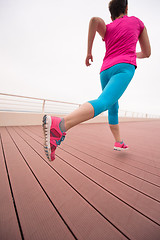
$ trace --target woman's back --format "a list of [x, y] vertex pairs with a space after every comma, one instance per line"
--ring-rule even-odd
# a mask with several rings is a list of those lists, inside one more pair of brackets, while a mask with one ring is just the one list
[[122, 17], [115, 20], [111, 23], [107, 25], [106, 26], [106, 33], [104, 39], [106, 46], [106, 52], [101, 70], [102, 71], [116, 64], [121, 63], [128, 63], [137, 66], [136, 61], [136, 45], [139, 38], [144, 28], [144, 25], [142, 21], [135, 17], [129, 17], [126, 15]]

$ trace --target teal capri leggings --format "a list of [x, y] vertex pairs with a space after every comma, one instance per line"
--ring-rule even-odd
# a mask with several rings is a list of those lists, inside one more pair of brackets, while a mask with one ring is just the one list
[[133, 77], [135, 72], [135, 66], [127, 63], [121, 63], [115, 65], [110, 68], [105, 70], [100, 73], [100, 77], [102, 89], [102, 92], [98, 99], [90, 101], [88, 102], [93, 106], [94, 110], [94, 117], [107, 110], [108, 110], [108, 116], [109, 124], [114, 125], [118, 124], [118, 110], [119, 106], [118, 101], [126, 89]]

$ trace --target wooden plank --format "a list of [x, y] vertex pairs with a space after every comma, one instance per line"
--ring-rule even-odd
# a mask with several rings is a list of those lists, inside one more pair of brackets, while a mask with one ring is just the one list
[[[160, 187], [158, 187], [160, 180], [156, 178], [156, 185], [155, 186], [149, 174], [149, 179], [142, 177], [145, 175], [141, 175], [141, 177], [139, 177], [134, 171], [134, 174], [129, 171], [123, 171], [125, 170], [119, 167], [115, 167], [112, 162], [112, 164], [106, 164], [106, 157], [96, 158], [90, 154], [88, 156], [87, 151], [84, 153], [64, 144], [62, 149], [65, 151], [70, 153], [75, 156], [81, 160], [86, 164], [88, 164], [98, 169], [104, 173], [109, 177], [119, 181], [126, 185], [128, 185], [137, 190], [151, 197], [160, 202]], [[57, 154], [59, 154], [58, 149]], [[154, 179], [155, 181], [155, 176]]]
[[[127, 203], [131, 205], [138, 210], [152, 219], [156, 221], [160, 224], [160, 219], [159, 214], [157, 211], [160, 206], [160, 203], [135, 190], [136, 189], [130, 188], [133, 186], [126, 185], [116, 179], [112, 178], [104, 173], [95, 168], [88, 165], [81, 161], [80, 158], [75, 157], [66, 152], [58, 150], [58, 156], [68, 160], [66, 161], [79, 170], [84, 173], [90, 178], [94, 180], [99, 184], [104, 187], [111, 192], [116, 195]], [[138, 185], [142, 184], [144, 184], [139, 181]], [[149, 208], [148, 210], [148, 206], [152, 206]], [[102, 168], [100, 169], [103, 169], [103, 165]], [[135, 200], [138, 199], [137, 201]]]
[[[82, 150], [85, 145], [87, 146], [85, 147], [91, 146], [93, 153], [96, 153], [96, 147], [93, 151], [93, 146], [92, 139], [94, 139], [94, 146], [95, 146], [95, 142], [96, 140], [94, 135], [92, 138], [92, 133], [90, 130], [91, 126], [92, 127], [92, 131], [98, 131], [106, 133], [102, 136], [103, 140], [103, 141], [98, 140], [98, 146], [101, 151], [106, 155], [112, 158], [114, 157], [113, 152], [115, 155], [115, 151], [113, 151], [113, 146], [114, 142], [111, 138], [111, 134], [109, 130], [106, 126], [105, 124], [94, 124], [90, 124], [93, 126], [87, 125], [80, 125], [68, 131], [65, 143], [69, 143], [70, 140], [77, 145], [77, 140], [79, 144], [79, 142], [86, 143], [82, 145]], [[152, 157], [150, 158], [149, 159], [148, 154], [145, 154], [141, 152], [138, 155], [136, 150], [132, 151], [132, 147], [135, 145], [135, 141], [131, 144], [131, 148], [129, 151], [129, 159], [128, 163], [132, 166], [132, 165], [143, 169], [144, 171], [144, 167], [148, 166], [150, 170], [153, 166], [153, 171], [159, 171], [160, 167], [160, 160], [159, 162], [160, 150], [157, 158]], [[42, 127], [40, 126], [36, 126], [36, 128], [35, 128], [31, 126], [30, 127], [26, 127], [23, 129], [29, 129], [34, 135], [38, 135], [38, 137], [42, 137]], [[151, 147], [155, 146], [154, 142], [153, 141], [151, 146], [151, 144], [147, 145], [144, 146], [149, 149], [148, 153], [152, 152], [152, 156], [155, 152], [156, 148], [152, 151]], [[137, 164], [141, 164], [138, 167]], [[135, 135], [132, 135], [132, 139], [133, 137]], [[120, 156], [120, 161], [122, 160]], [[154, 135], [154, 132], [151, 134]], [[146, 138], [145, 136], [144, 134], [144, 138]], [[130, 137], [129, 135], [127, 138]]]
[[144, 122], [139, 123], [135, 124], [134, 122], [131, 126], [130, 124], [121, 125], [122, 131], [125, 131], [125, 133], [129, 142], [131, 145], [133, 150], [136, 154], [140, 154], [143, 156], [145, 156], [145, 161], [146, 163], [146, 159], [150, 159], [154, 164], [158, 163], [160, 168], [160, 149], [158, 148], [157, 147], [157, 141], [159, 141], [160, 133], [160, 120], [156, 121]]
[[[39, 180], [40, 181], [50, 197], [54, 202], [60, 212], [70, 227], [77, 237], [79, 239], [89, 239], [93, 240], [102, 239], [119, 239], [126, 239], [124, 235], [114, 226], [96, 210], [84, 198], [69, 184], [65, 180], [63, 176], [59, 175], [52, 166], [52, 164], [47, 163], [43, 160], [44, 156], [43, 147], [26, 134], [19, 129], [21, 128], [14, 128], [17, 134], [10, 130], [15, 139], [17, 144], [23, 153], [29, 164], [34, 171]], [[19, 134], [23, 137], [21, 138], [18, 134]], [[33, 148], [31, 150], [30, 144]], [[26, 140], [24, 142], [22, 138]]]
[[[159, 182], [160, 177], [157, 173], [158, 170], [153, 169], [157, 172], [156, 173], [154, 173], [150, 170], [150, 166], [149, 165], [149, 170], [147, 171], [142, 168], [141, 169], [135, 166], [133, 166], [129, 163], [130, 161], [130, 156], [134, 154], [129, 152], [120, 152], [114, 151], [110, 149], [103, 149], [96, 144], [96, 143], [92, 145], [92, 146], [83, 141], [83, 144], [80, 139], [79, 143], [77, 139], [76, 141], [70, 139], [69, 141], [65, 141], [64, 144], [69, 145], [76, 149], [95, 157], [96, 158], [101, 160], [115, 167], [141, 178], [154, 184], [160, 186], [160, 180]], [[98, 146], [98, 147], [95, 148], [95, 146]], [[99, 147], [99, 151], [98, 149]]]
[[[76, 145], [72, 139], [72, 142], [66, 142], [68, 143], [67, 145], [64, 141], [62, 148], [65, 150], [67, 150], [77, 157], [81, 157], [84, 161], [93, 165], [103, 171], [106, 169], [106, 174], [110, 175], [131, 186], [139, 191], [143, 192], [148, 195], [160, 201], [160, 188], [154, 185], [155, 184], [160, 185], [160, 178], [156, 176], [149, 174], [145, 172], [134, 169], [134, 171], [129, 169], [129, 170], [121, 166], [126, 164], [124, 163], [120, 163], [115, 160], [116, 159], [111, 159], [108, 156], [100, 155], [97, 150], [97, 155], [93, 154], [91, 149], [88, 150], [87, 146], [83, 148], [83, 152], [81, 152], [81, 142]], [[29, 131], [28, 134], [32, 135], [31, 136], [42, 144], [43, 144], [43, 142], [42, 137], [37, 136], [33, 133]], [[116, 157], [120, 154], [116, 152]], [[73, 146], [68, 146], [70, 144]], [[77, 148], [78, 150], [74, 149]], [[125, 155], [120, 155], [123, 156]]]
[[[13, 141], [6, 129], [1, 129], [1, 133], [3, 145], [9, 173], [12, 185], [13, 192], [17, 208], [21, 226], [23, 233], [25, 239], [33, 239], [37, 240], [44, 239], [54, 239], [58, 240], [65, 239], [74, 239], [74, 238], [49, 200], [25, 162], [19, 150]], [[22, 146], [23, 149], [26, 146]], [[31, 156], [32, 162], [33, 160]]]
[[[106, 172], [107, 174], [115, 179], [115, 178], [124, 183], [130, 186], [145, 194], [158, 201], [160, 201], [160, 188], [150, 183], [149, 180], [150, 179], [145, 179], [149, 182], [144, 181], [142, 180], [144, 179], [137, 178], [138, 176], [137, 174], [137, 177], [133, 175], [132, 176], [130, 172], [125, 172], [120, 169], [122, 168], [117, 168], [112, 164], [113, 165], [107, 164], [106, 166], [106, 158], [105, 156], [102, 158], [97, 159], [91, 155], [91, 151], [87, 152], [87, 148], [85, 153], [83, 153], [73, 148], [68, 146], [64, 143], [62, 148], [65, 150], [67, 150], [72, 154], [82, 159], [87, 163], [91, 164], [102, 171]], [[38, 135], [37, 139], [36, 139], [36, 135], [32, 134], [33, 133], [28, 132], [34, 138], [38, 141], [42, 144], [42, 140]], [[157, 182], [158, 184], [160, 183], [160, 179], [156, 177]], [[108, 160], [108, 164], [110, 161], [110, 157]], [[77, 144], [78, 146], [80, 145], [78, 144]], [[90, 155], [90, 156], [88, 155], [89, 153]], [[103, 161], [98, 161], [101, 160]]]
[[[132, 126], [130, 122], [128, 125], [129, 129], [126, 129], [126, 127], [127, 123], [123, 123], [121, 127], [122, 129], [122, 133], [124, 130], [128, 133], [127, 137], [126, 135], [127, 141], [130, 137], [132, 141], [130, 145], [129, 155], [128, 160], [124, 162], [124, 155], [122, 154], [113, 155], [113, 144], [110, 132], [108, 128], [107, 129], [106, 124], [97, 124], [100, 133], [104, 131], [105, 135], [103, 138], [105, 137], [104, 143], [100, 153], [101, 155], [105, 148], [105, 152], [104, 155], [106, 155], [112, 158], [115, 156], [117, 161], [117, 155], [118, 157], [118, 161], [120, 161], [120, 163], [124, 163], [127, 164], [127, 162], [132, 166], [139, 167], [144, 170], [144, 167], [148, 166], [149, 170], [154, 166], [153, 170], [157, 173], [160, 169], [160, 151], [159, 149], [157, 153], [156, 142], [156, 140], [154, 136], [154, 128], [153, 131], [149, 132], [149, 139], [152, 137], [150, 142], [146, 146], [146, 141], [142, 143], [145, 146], [145, 152], [142, 151], [142, 145], [140, 146], [140, 150], [138, 153], [138, 148], [140, 144], [137, 144], [137, 140], [135, 141], [133, 137], [135, 135], [139, 140], [139, 134], [136, 135], [135, 134], [136, 126], [143, 123], [136, 123], [136, 125], [133, 121]], [[87, 147], [90, 146], [90, 139], [92, 139], [91, 134], [90, 127], [94, 132], [95, 124], [90, 124], [92, 125], [85, 125], [85, 132], [82, 127], [82, 132], [80, 126], [74, 128], [69, 131], [66, 138], [65, 143], [68, 143], [69, 138], [70, 139], [77, 145], [76, 139], [78, 138], [78, 143], [80, 142], [84, 142]], [[36, 126], [36, 128], [32, 127], [27, 128], [29, 129], [33, 132], [35, 132], [38, 136], [42, 136], [42, 130], [41, 126]], [[150, 129], [150, 128], [147, 124], [151, 123], [149, 122], [144, 122], [143, 124], [143, 128]], [[148, 137], [144, 135], [148, 134], [147, 130], [141, 138], [148, 139]], [[157, 122], [156, 129], [160, 126], [160, 122], [155, 121], [154, 126]], [[95, 150], [97, 149], [95, 147], [93, 151], [93, 143], [91, 147], [92, 152], [96, 154]], [[135, 131], [132, 133], [128, 132], [131, 128]], [[98, 146], [99, 144], [99, 149], [100, 148], [102, 141], [99, 141]], [[89, 131], [90, 137], [86, 137], [88, 136], [87, 132]], [[89, 138], [89, 142], [85, 141]], [[85, 148], [83, 144], [82, 149]], [[154, 141], [152, 141], [152, 138], [154, 138]], [[140, 132], [140, 137], [142, 135]], [[107, 135], [109, 137], [106, 139]], [[80, 131], [78, 130], [80, 127]], [[148, 152], [146, 152], [147, 149]], [[155, 155], [156, 152], [156, 157]]]
[[[72, 134], [72, 138], [70, 139], [74, 139], [75, 143], [80, 142], [83, 150], [83, 145], [87, 147], [91, 147], [96, 146], [93, 152], [97, 153], [96, 152], [97, 145], [99, 150], [101, 150], [100, 154], [106, 155], [112, 158], [115, 156], [115, 151], [113, 151], [114, 140], [113, 142], [111, 134], [108, 128], [107, 129], [105, 125], [100, 124], [100, 126], [96, 126], [96, 125], [92, 126], [92, 130], [92, 131], [96, 133], [100, 132], [100, 137], [95, 134], [94, 135], [91, 131], [91, 127], [89, 124], [87, 128], [88, 129], [81, 128], [83, 127], [76, 128], [76, 129], [75, 133], [72, 129], [67, 133]], [[138, 148], [142, 148], [142, 146], [139, 147], [140, 144], [135, 139], [136, 137], [139, 138], [138, 133], [136, 136], [133, 132], [133, 135], [125, 137], [127, 138], [127, 139], [132, 137], [134, 140], [131, 144], [127, 142], [129, 144], [130, 148], [130, 149], [126, 155], [128, 155], [128, 159], [126, 159], [125, 164], [127, 164], [130, 166], [148, 171], [154, 174], [154, 173], [160, 175], [160, 169], [155, 168], [155, 163], [158, 162], [160, 163], [159, 158], [160, 154], [160, 150], [158, 155], [154, 156], [157, 151], [156, 149], [155, 142], [148, 143], [148, 144], [144, 143], [145, 147], [145, 152], [141, 150], [142, 155], [137, 158], [136, 159], [135, 155], [137, 152]], [[153, 167], [146, 164], [146, 159], [150, 160], [150, 164], [152, 164], [153, 162]], [[123, 155], [123, 158], [118, 160], [121, 162], [125, 160]], [[147, 138], [146, 137], [144, 132], [143, 135], [143, 139]], [[130, 133], [128, 129], [127, 128], [128, 134]], [[68, 142], [68, 135], [67, 137], [67, 141], [64, 142]], [[135, 145], [135, 148], [132, 147]]]
[[[141, 196], [137, 196], [137, 199], [127, 204], [116, 197], [119, 191], [115, 192], [116, 195], [112, 195], [108, 191], [107, 187], [103, 188], [93, 182], [95, 180], [93, 175], [97, 174], [95, 171], [92, 175], [87, 175], [92, 178], [85, 178], [83, 174], [86, 174], [92, 171], [86, 167], [86, 171], [81, 173], [70, 167], [62, 161], [58, 161], [58, 157], [54, 165], [54, 168], [67, 179], [70, 183], [75, 188], [99, 211], [115, 225], [122, 231], [131, 239], [149, 239], [153, 238], [158, 240], [160, 233], [160, 227], [151, 221], [131, 207], [132, 205], [136, 208], [137, 201], [141, 201]], [[122, 195], [129, 194], [128, 192], [123, 192], [123, 189], [120, 189]], [[151, 208], [154, 212], [154, 208], [152, 208], [152, 205], [147, 205], [146, 208], [147, 209]], [[60, 156], [68, 161], [69, 157], [63, 155]], [[156, 221], [159, 222], [159, 215], [157, 212], [156, 217]], [[157, 204], [156, 210], [158, 213], [159, 207]], [[103, 176], [99, 176], [99, 178], [103, 179]], [[146, 201], [143, 203], [146, 204]], [[135, 202], [134, 206], [133, 202]]]
[[[112, 182], [104, 177], [102, 173], [97, 172], [96, 169], [92, 169], [80, 161], [80, 159], [70, 155], [59, 149], [57, 154], [63, 159], [64, 159], [78, 169], [87, 176], [101, 184], [104, 188], [99, 188], [99, 186], [94, 183], [90, 183], [90, 180], [78, 172], [73, 168], [69, 167], [65, 162], [59, 161], [54, 161], [54, 168], [58, 170], [70, 183], [75, 188], [89, 201], [94, 204], [96, 208], [104, 214], [116, 225], [130, 238], [141, 239], [150, 239], [151, 236], [154, 236], [156, 240], [159, 233], [160, 235], [160, 230], [158, 225], [157, 225], [142, 214], [151, 215], [152, 219], [158, 222], [159, 221], [158, 206], [153, 200], [149, 200], [142, 195], [136, 192], [136, 193], [131, 189], [130, 191], [123, 187], [119, 185], [113, 186], [116, 182]], [[113, 195], [113, 194], [108, 193], [108, 186], [114, 188], [114, 194], [118, 194], [123, 199], [125, 194], [126, 196], [130, 195], [128, 199], [128, 204], [132, 204], [134, 208], [139, 208], [142, 213], [138, 212]], [[25, 140], [31, 144], [37, 152], [44, 157], [43, 151], [40, 147], [39, 144], [27, 135], [25, 135]], [[134, 228], [130, 229], [133, 224]], [[107, 201], [105, 206], [104, 201]], [[130, 224], [129, 225], [127, 221], [129, 220]], [[20, 133], [24, 136], [24, 133]], [[109, 207], [106, 209], [106, 205]], [[136, 224], [134, 223], [136, 218]], [[55, 159], [58, 160], [58, 157]], [[152, 208], [152, 211], [149, 210]], [[147, 228], [147, 231], [144, 229]], [[104, 191], [105, 187], [106, 191]], [[18, 130], [19, 133], [21, 132]]]
[[17, 240], [21, 239], [20, 229], [19, 228], [15, 210], [13, 202], [10, 188], [8, 178], [5, 164], [4, 159], [1, 142], [1, 138], [0, 141], [0, 239], [6, 240], [11, 239], [17, 239]]

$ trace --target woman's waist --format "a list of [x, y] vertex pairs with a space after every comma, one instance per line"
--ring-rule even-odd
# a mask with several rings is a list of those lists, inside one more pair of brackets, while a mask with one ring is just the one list
[[128, 60], [132, 59], [136, 59], [136, 53], [131, 52], [129, 53], [125, 53], [119, 54], [117, 53], [107, 54], [107, 52], [103, 60], [103, 61], [107, 61], [108, 60], [109, 61], [119, 59]]
[[102, 71], [111, 67], [117, 64], [122, 63], [126, 63], [134, 65], [136, 67], [137, 67], [136, 58], [136, 54], [135, 56], [133, 55], [121, 55], [114, 57], [110, 57], [104, 58], [103, 63], [101, 68], [101, 72]]

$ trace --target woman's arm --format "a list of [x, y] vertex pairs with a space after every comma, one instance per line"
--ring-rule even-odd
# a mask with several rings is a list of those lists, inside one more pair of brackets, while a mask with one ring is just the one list
[[93, 42], [97, 31], [103, 39], [105, 36], [106, 31], [106, 27], [105, 23], [101, 18], [97, 17], [93, 17], [93, 19], [92, 17], [89, 24], [88, 39], [88, 45], [86, 61], [86, 66], [90, 66], [89, 60], [91, 60], [93, 62], [92, 50]]
[[141, 34], [139, 38], [140, 48], [141, 46], [141, 52], [136, 53], [138, 59], [139, 58], [149, 58], [151, 54], [151, 48], [149, 39], [146, 27], [145, 27]]

